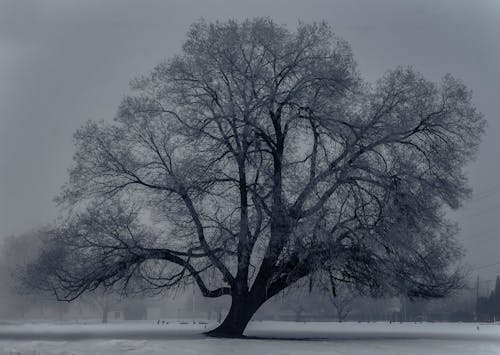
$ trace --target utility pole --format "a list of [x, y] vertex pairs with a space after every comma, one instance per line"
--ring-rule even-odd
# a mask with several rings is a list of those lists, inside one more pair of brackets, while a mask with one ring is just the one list
[[399, 313], [400, 323], [408, 321], [407, 320], [407, 309], [406, 298], [404, 293], [400, 293], [399, 299], [400, 303], [400, 311]]
[[475, 321], [478, 321], [478, 313], [479, 295], [479, 274], [477, 275], [476, 286], [476, 293], [475, 308], [474, 315]]

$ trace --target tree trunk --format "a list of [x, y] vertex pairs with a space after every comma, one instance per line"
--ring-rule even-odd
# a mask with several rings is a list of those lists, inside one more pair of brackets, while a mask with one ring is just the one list
[[302, 310], [295, 311], [296, 314], [295, 315], [295, 321], [297, 322], [301, 322], [301, 318]]
[[103, 307], [102, 314], [102, 323], [108, 323], [108, 314], [109, 312], [108, 307]]
[[208, 336], [219, 337], [239, 338], [243, 336], [243, 333], [248, 323], [252, 317], [265, 300], [261, 300], [256, 298], [251, 295], [244, 297], [233, 297], [230, 309], [224, 321], [216, 328], [206, 333]]

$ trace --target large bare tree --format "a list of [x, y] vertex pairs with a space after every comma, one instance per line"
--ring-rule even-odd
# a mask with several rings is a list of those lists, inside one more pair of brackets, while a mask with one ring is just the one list
[[462, 252], [454, 238], [455, 227], [445, 219], [445, 207], [458, 208], [469, 193], [462, 167], [475, 156], [485, 122], [471, 102], [471, 92], [458, 80], [447, 74], [439, 83], [430, 82], [410, 68], [396, 68], [372, 84], [360, 79], [349, 45], [334, 35], [327, 24], [300, 24], [294, 32], [267, 19], [261, 18], [240, 22], [193, 23], [181, 53], [131, 83], [134, 94], [123, 99], [114, 122], [89, 122], [75, 133], [76, 152], [68, 181], [58, 199], [70, 212], [52, 232], [53, 240], [32, 270], [43, 274], [60, 299], [74, 299], [84, 292], [103, 286], [139, 290], [159, 290], [194, 281], [205, 297], [231, 296], [233, 302], [223, 323], [210, 334], [221, 336], [240, 336], [256, 310], [271, 297], [302, 278], [326, 269], [336, 282], [348, 282], [378, 293], [402, 290], [411, 297], [441, 297], [461, 282], [455, 264]]

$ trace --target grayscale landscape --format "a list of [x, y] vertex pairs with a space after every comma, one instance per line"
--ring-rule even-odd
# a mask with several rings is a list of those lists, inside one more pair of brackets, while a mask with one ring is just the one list
[[500, 3], [494, 0], [340, 1], [124, 1], [0, 0], [0, 354], [307, 354], [500, 354], [500, 238], [497, 214], [500, 208], [499, 122], [497, 118], [500, 84]]

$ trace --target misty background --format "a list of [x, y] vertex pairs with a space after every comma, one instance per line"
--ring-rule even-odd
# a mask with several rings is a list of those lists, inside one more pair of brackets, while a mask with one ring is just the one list
[[73, 153], [72, 133], [88, 119], [112, 120], [121, 99], [128, 91], [128, 80], [152, 70], [153, 66], [179, 52], [190, 24], [202, 16], [209, 21], [267, 16], [293, 29], [298, 22], [328, 21], [338, 35], [350, 43], [362, 75], [369, 80], [376, 80], [387, 70], [399, 65], [410, 65], [435, 82], [448, 72], [461, 79], [474, 91], [474, 102], [487, 119], [488, 127], [476, 162], [468, 167], [470, 182], [474, 191], [471, 199], [458, 211], [449, 214], [461, 227], [459, 237], [467, 251], [466, 260], [481, 279], [481, 288], [492, 288], [500, 267], [500, 169], [498, 153], [500, 146], [500, 123], [498, 117], [500, 93], [500, 2], [495, 0], [463, 1], [456, 0], [426, 1], [400, 1], [396, 0], [362, 1], [279, 0], [269, 1], [83, 1], [30, 1], [0, 0], [0, 238], [21, 234], [52, 221], [59, 213], [52, 200], [66, 180]]

